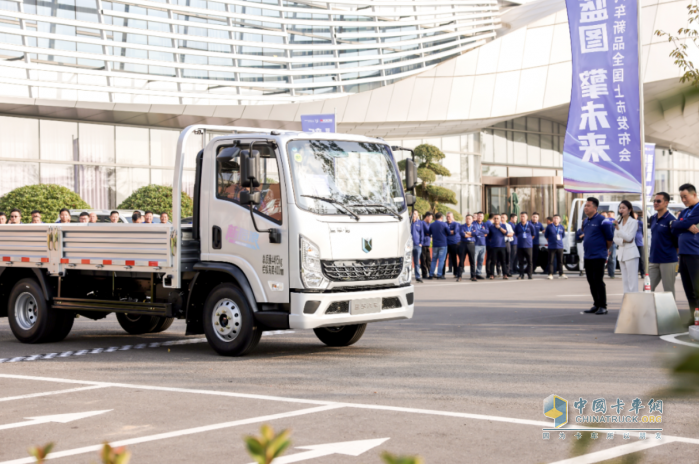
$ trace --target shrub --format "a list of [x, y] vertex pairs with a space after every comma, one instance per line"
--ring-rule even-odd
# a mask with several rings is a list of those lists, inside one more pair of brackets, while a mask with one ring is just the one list
[[[165, 212], [172, 218], [172, 187], [157, 185], [149, 185], [140, 188], [135, 191], [118, 206], [118, 209], [128, 209], [149, 210], [157, 214]], [[182, 191], [181, 202], [182, 217], [187, 217], [193, 215], [193, 199]]]
[[17, 188], [8, 193], [0, 199], [0, 211], [5, 212], [9, 216], [10, 210], [15, 208], [20, 210], [22, 214], [22, 223], [31, 223], [31, 211], [36, 210], [41, 211], [44, 222], [51, 223], [57, 220], [60, 209], [64, 208], [73, 209], [90, 209], [90, 206], [76, 193], [63, 186], [52, 184], [36, 184]]

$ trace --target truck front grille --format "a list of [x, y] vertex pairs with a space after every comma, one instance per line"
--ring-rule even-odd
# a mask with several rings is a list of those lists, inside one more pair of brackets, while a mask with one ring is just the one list
[[381, 280], [388, 280], [395, 279], [399, 276], [403, 266], [403, 258], [389, 258], [387, 259], [345, 261], [321, 261], [322, 267], [324, 274], [330, 281], [343, 282]]

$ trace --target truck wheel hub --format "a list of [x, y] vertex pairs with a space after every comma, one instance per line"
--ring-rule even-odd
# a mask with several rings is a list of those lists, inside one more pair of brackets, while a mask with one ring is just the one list
[[24, 330], [29, 330], [36, 324], [38, 315], [38, 307], [36, 299], [31, 293], [25, 292], [18, 296], [15, 305], [15, 314], [18, 325]]
[[218, 338], [225, 342], [231, 342], [237, 338], [240, 332], [242, 320], [240, 309], [231, 299], [223, 299], [217, 303], [212, 314], [212, 324], [215, 332]]

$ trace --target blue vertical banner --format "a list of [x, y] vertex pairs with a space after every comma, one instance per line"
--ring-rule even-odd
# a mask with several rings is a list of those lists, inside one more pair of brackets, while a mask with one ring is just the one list
[[656, 144], [652, 143], [645, 143], [645, 180], [644, 182], [645, 186], [645, 190], [647, 197], [647, 201], [652, 201], [652, 197], [654, 192], [655, 174], [655, 148]]
[[321, 114], [317, 115], [301, 115], [302, 131], [305, 132], [321, 132], [332, 133], [336, 132], [335, 114]]
[[572, 48], [572, 92], [563, 153], [563, 173], [565, 190], [579, 193], [642, 193], [643, 176], [641, 167], [642, 143], [640, 137], [640, 126], [638, 58], [637, 0], [566, 0]]

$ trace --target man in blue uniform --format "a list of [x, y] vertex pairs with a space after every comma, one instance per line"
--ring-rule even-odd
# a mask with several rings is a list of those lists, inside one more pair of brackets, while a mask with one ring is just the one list
[[459, 257], [459, 277], [456, 281], [460, 281], [463, 276], [465, 259], [467, 255], [468, 257], [470, 267], [471, 281], [477, 281], [476, 276], [475, 253], [476, 232], [473, 223], [473, 218], [470, 214], [465, 217], [465, 222], [459, 229], [460, 240]]
[[416, 282], [423, 283], [420, 272], [420, 259], [422, 248], [422, 242], [424, 238], [424, 233], [422, 223], [419, 212], [414, 209], [411, 219], [411, 234], [413, 242], [413, 264], [415, 272]]
[[567, 277], [563, 271], [563, 250], [564, 252], [563, 238], [566, 236], [564, 227], [560, 224], [561, 220], [560, 216], [556, 214], [552, 219], [552, 224], [548, 225], [544, 234], [548, 244], [549, 259], [548, 270], [548, 279], [553, 280], [554, 264], [558, 260], [559, 278], [563, 279], [567, 279]]
[[[528, 212], [520, 212], [520, 221], [516, 226], [514, 231], [518, 242], [518, 247], [519, 275], [516, 280], [524, 279], [524, 273], [526, 272], [530, 281], [532, 277], [533, 268], [532, 259], [533, 235], [536, 231], [532, 224], [528, 220]], [[524, 265], [525, 258], [527, 262], [526, 269]]]
[[[449, 264], [449, 268], [454, 276], [458, 278], [458, 269], [457, 258], [459, 249], [460, 237], [459, 232], [460, 224], [454, 220], [453, 212], [448, 212], [446, 216], [447, 222], [449, 226], [449, 234], [447, 237], [447, 252]], [[442, 274], [445, 274], [444, 270]]]
[[[517, 236], [518, 235], [514, 234], [510, 243], [510, 251], [509, 276], [511, 277], [513, 273], [519, 273], [518, 262], [517, 264], [518, 258], [517, 251], [518, 245]], [[517, 223], [517, 217], [515, 214], [511, 214], [509, 223], [511, 227], [514, 233]]]
[[646, 275], [644, 264], [645, 266], [645, 250], [643, 244], [643, 228], [646, 227], [645, 221], [643, 219], [643, 212], [637, 211], [636, 214], [638, 222], [638, 227], [637, 232], [635, 238], [635, 244], [638, 249], [640, 257], [639, 262], [639, 273], [642, 279]]
[[606, 287], [604, 281], [605, 264], [608, 256], [608, 250], [612, 243], [614, 235], [614, 227], [605, 222], [605, 217], [598, 213], [599, 199], [590, 196], [585, 203], [583, 212], [585, 216], [579, 235], [583, 237], [584, 257], [584, 266], [593, 301], [593, 306], [582, 313], [602, 315], [607, 314]]
[[[531, 223], [535, 230], [535, 233], [533, 234], [532, 247], [532, 254], [533, 252], [532, 260], [532, 272], [536, 274], [536, 269], [538, 265], [539, 254], [540, 248], [540, 232], [543, 232], [545, 228], [543, 224], [539, 220], [539, 215], [537, 212], [533, 212], [531, 219]], [[542, 265], [542, 269], [545, 270]]]
[[484, 235], [485, 229], [485, 225], [483, 222], [484, 216], [484, 212], [478, 212], [475, 219], [474, 226], [476, 229], [476, 234], [475, 251], [476, 255], [475, 259], [476, 271], [476, 277], [479, 281], [484, 279], [482, 273], [482, 267], [486, 251], [486, 236]]
[[487, 232], [487, 237], [490, 241], [490, 245], [488, 251], [489, 256], [488, 259], [489, 263], [488, 276], [492, 281], [495, 276], [495, 268], [498, 264], [503, 268], [503, 279], [507, 281], [508, 277], [506, 272], [507, 268], [505, 262], [505, 238], [507, 234], [507, 230], [503, 224], [501, 224], [499, 215], [495, 214], [490, 222]]
[[676, 238], [672, 233], [669, 226], [670, 222], [676, 219], [674, 215], [668, 211], [668, 207], [670, 199], [669, 193], [664, 192], [660, 192], [655, 195], [653, 204], [656, 214], [651, 217], [651, 229], [652, 239], [650, 243], [649, 264], [649, 275], [651, 282], [651, 291], [655, 291], [658, 284], [662, 280], [664, 292], [670, 291], [675, 298], [675, 288], [676, 268], [678, 263], [677, 246], [677, 242]]
[[421, 270], [421, 276], [426, 278], [430, 276], [431, 262], [431, 251], [430, 247], [431, 243], [430, 224], [432, 221], [433, 216], [431, 212], [426, 212], [423, 216], [422, 226], [423, 228], [423, 235], [422, 248], [420, 260]]
[[690, 320], [694, 309], [699, 307], [699, 229], [697, 225], [699, 221], [699, 200], [694, 184], [683, 184], [680, 188], [681, 201], [687, 208], [680, 213], [677, 220], [671, 221], [671, 230], [678, 240], [679, 253], [680, 273], [685, 293], [689, 304]]
[[435, 268], [437, 279], [445, 279], [443, 273], [445, 260], [447, 252], [447, 238], [450, 232], [449, 225], [442, 220], [443, 216], [441, 213], [435, 213], [435, 220], [430, 226], [430, 232], [432, 236], [433, 243], [432, 254], [432, 263], [431, 263], [429, 279], [433, 279], [435, 276]]

